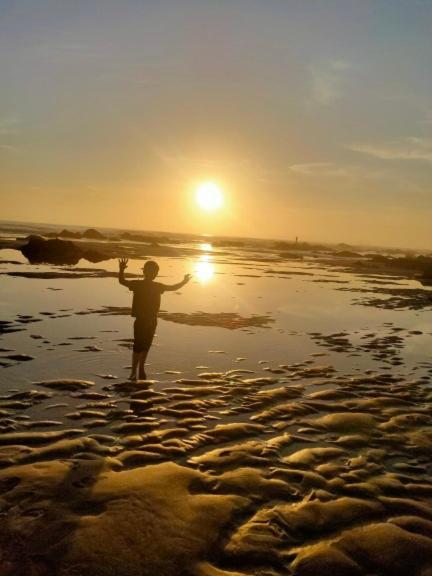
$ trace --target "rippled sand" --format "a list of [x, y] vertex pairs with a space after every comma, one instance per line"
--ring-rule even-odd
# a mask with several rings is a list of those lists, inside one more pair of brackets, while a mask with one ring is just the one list
[[[332, 366], [307, 362], [270, 367], [259, 375], [236, 367], [224, 372], [204, 372], [195, 379], [182, 379], [166, 382], [109, 380], [103, 392], [94, 392], [93, 381], [64, 379], [36, 382], [28, 392], [5, 394], [0, 401], [1, 418], [0, 457], [2, 574], [193, 575], [208, 576], [241, 574], [350, 575], [429, 575], [432, 567], [431, 392], [420, 380], [406, 381], [383, 372], [351, 378], [338, 373]], [[79, 398], [75, 411], [67, 413], [63, 421], [49, 420], [50, 408]], [[36, 406], [48, 419], [37, 421], [26, 418], [26, 409]], [[91, 433], [95, 426], [104, 433]]]

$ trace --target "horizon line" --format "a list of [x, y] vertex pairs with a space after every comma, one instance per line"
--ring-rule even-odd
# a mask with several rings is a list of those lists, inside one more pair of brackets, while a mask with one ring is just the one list
[[[60, 223], [38, 222], [26, 220], [10, 220], [0, 219], [0, 223], [21, 224], [31, 224], [40, 226], [61, 227], [65, 228], [70, 227], [77, 228], [111, 230], [133, 232], [147, 232], [153, 234], [168, 234], [188, 236], [200, 236], [227, 239], [252, 240], [282, 242], [291, 242], [295, 243], [296, 241], [285, 238], [240, 236], [232, 235], [216, 235], [203, 232], [199, 233], [172, 231], [136, 229], [137, 228], [122, 228], [107, 226], [101, 226], [82, 224], [70, 224]], [[317, 240], [297, 240], [301, 243], [313, 244], [317, 243], [327, 246], [334, 246], [343, 245], [351, 247], [365, 248], [369, 249], [376, 248], [401, 251], [413, 251], [432, 252], [432, 248], [410, 248], [399, 246], [369, 245], [358, 243], [349, 243], [344, 241], [334, 242], [328, 242]]]

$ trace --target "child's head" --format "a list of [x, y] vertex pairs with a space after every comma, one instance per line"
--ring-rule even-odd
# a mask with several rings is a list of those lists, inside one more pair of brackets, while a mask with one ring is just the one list
[[159, 269], [159, 265], [154, 261], [150, 260], [145, 263], [143, 269], [144, 278], [152, 280], [158, 275]]

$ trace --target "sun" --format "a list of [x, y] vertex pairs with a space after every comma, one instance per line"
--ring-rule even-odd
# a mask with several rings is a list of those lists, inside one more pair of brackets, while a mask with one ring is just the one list
[[223, 203], [223, 194], [221, 188], [215, 182], [207, 181], [199, 184], [196, 189], [195, 194], [196, 201], [199, 207], [203, 210], [209, 212], [214, 212], [218, 210], [222, 207]]

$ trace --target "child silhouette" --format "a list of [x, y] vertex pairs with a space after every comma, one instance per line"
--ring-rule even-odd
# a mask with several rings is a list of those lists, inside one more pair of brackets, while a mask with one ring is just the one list
[[157, 324], [157, 317], [160, 306], [161, 298], [162, 293], [166, 291], [174, 291], [179, 289], [189, 282], [191, 278], [191, 274], [186, 274], [181, 282], [173, 285], [167, 285], [154, 281], [159, 271], [159, 265], [154, 261], [147, 261], [142, 269], [144, 277], [143, 280], [125, 280], [124, 273], [128, 263], [128, 259], [119, 259], [119, 274], [118, 279], [120, 284], [129, 288], [133, 293], [132, 311], [131, 314], [135, 318], [134, 325], [134, 340], [132, 362], [132, 367], [129, 379], [133, 380], [137, 380], [137, 370], [139, 367], [138, 376], [139, 379], [146, 379], [145, 366], [146, 359], [153, 340]]

